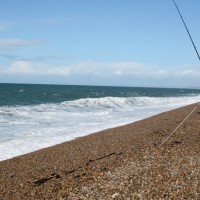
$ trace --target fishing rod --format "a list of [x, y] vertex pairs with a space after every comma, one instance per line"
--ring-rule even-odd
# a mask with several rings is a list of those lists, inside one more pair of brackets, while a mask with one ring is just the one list
[[179, 14], [184, 25], [189, 36], [195, 50], [199, 60], [200, 60], [200, 56], [194, 43], [190, 33], [183, 18], [177, 5], [175, 1], [176, 0], [173, 0], [173, 2]]
[[[166, 143], [169, 139], [183, 123], [187, 120], [200, 105], [200, 104], [199, 102], [196, 106], [185, 118], [171, 133], [159, 146], [160, 147], [162, 147], [164, 143]], [[192, 43], [197, 55], [199, 60], [200, 60], [200, 57], [196, 47], [191, 36], [189, 31], [183, 18], [175, 1], [176, 0], [173, 0], [175, 6], [178, 12], [185, 27]]]

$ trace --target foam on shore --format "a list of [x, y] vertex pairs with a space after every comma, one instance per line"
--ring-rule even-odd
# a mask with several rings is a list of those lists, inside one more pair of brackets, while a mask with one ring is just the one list
[[87, 98], [59, 103], [49, 103], [36, 105], [0, 106], [0, 160], [3, 160], [34, 151], [42, 148], [47, 147], [79, 137], [110, 128], [111, 128], [137, 121], [154, 115], [159, 113], [194, 103], [200, 100], [200, 96], [196, 95], [180, 96], [175, 97], [114, 97], [92, 98]]

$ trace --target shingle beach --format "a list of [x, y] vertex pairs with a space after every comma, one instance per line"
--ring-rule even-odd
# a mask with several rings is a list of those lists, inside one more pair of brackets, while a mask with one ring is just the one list
[[127, 125], [109, 129], [57, 145], [24, 155], [0, 162], [0, 199], [28, 200], [37, 199], [60, 199], [64, 200], [92, 199], [127, 199], [200, 199], [200, 106], [162, 147], [158, 147], [161, 143], [182, 121], [194, 108], [198, 104], [194, 104], [185, 107], [162, 113], [152, 117]]

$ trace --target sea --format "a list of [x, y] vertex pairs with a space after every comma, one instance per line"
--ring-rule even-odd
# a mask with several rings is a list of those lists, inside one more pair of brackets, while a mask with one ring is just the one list
[[200, 89], [186, 89], [182, 88], [178, 89], [162, 88], [130, 87], [84, 86], [60, 85], [12, 84], [0, 84], [0, 160], [4, 160], [43, 148], [67, 141], [102, 130], [131, 123], [157, 114], [166, 111], [194, 103], [200, 102]]

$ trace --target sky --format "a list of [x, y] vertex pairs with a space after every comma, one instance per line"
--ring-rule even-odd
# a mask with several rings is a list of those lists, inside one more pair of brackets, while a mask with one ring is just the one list
[[[172, 0], [33, 0], [0, 0], [0, 83], [23, 83], [46, 84], [85, 85], [94, 85], [158, 87], [200, 88], [200, 63], [185, 29], [174, 5]], [[176, 0], [177, 3], [195, 43], [196, 47], [200, 50], [200, 28], [199, 24], [200, 14], [199, 10], [200, 6], [200, 0]]]

